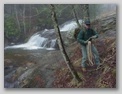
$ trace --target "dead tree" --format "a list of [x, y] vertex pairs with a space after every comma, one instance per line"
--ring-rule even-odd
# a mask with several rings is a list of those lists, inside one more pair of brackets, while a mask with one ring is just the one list
[[21, 32], [20, 22], [18, 17], [18, 13], [16, 4], [15, 3], [14, 7], [16, 18], [18, 27], [20, 32]]
[[81, 10], [82, 16], [81, 14], [82, 18], [82, 22], [83, 20], [82, 25], [82, 30], [85, 31], [84, 25], [83, 27], [85, 21], [88, 20], [90, 20], [89, 13], [89, 4], [82, 4], [81, 6]]
[[83, 9], [83, 19], [86, 20], [90, 20], [89, 13], [89, 4], [84, 4], [83, 7], [82, 11]]
[[76, 22], [79, 28], [81, 28], [81, 26], [78, 19], [76, 12], [75, 7], [73, 4], [72, 7], [73, 15], [76, 20]]
[[25, 3], [23, 6], [23, 25], [24, 35], [26, 35], [26, 30], [25, 17]]
[[74, 68], [65, 50], [62, 39], [60, 31], [58, 24], [57, 18], [56, 15], [55, 8], [53, 4], [51, 4], [50, 7], [51, 7], [52, 17], [53, 22], [56, 34], [58, 42], [59, 47], [64, 59], [69, 70], [74, 78], [79, 82], [81, 81], [81, 80]]

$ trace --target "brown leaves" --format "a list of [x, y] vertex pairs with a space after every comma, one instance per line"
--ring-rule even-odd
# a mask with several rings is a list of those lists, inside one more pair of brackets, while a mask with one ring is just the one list
[[68, 83], [71, 81], [72, 77], [69, 71], [65, 66], [64, 68], [60, 69], [58, 69], [55, 73], [55, 77], [54, 84], [53, 82], [54, 87], [60, 88], [64, 88], [71, 87]]

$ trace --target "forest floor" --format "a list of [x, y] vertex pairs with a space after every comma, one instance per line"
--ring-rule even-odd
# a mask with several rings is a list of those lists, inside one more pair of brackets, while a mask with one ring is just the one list
[[[107, 34], [105, 35], [100, 35], [102, 36], [106, 36], [103, 38], [98, 38], [95, 44], [99, 52], [101, 61], [101, 67], [98, 67], [98, 69], [95, 65], [93, 66], [88, 66], [86, 67], [87, 71], [85, 72], [82, 71], [81, 65], [81, 61], [82, 57], [80, 45], [77, 45], [77, 43], [72, 44], [70, 48], [68, 48], [71, 52], [70, 58], [76, 70], [83, 81], [81, 83], [77, 84], [75, 84], [75, 82], [64, 61], [64, 65], [62, 65], [62, 68], [57, 70], [55, 73], [55, 78], [56, 78], [54, 82], [54, 87], [63, 88], [63, 87], [68, 88], [72, 87], [85, 88], [115, 88], [116, 86], [116, 52], [115, 35], [115, 31], [109, 31], [105, 33]], [[108, 36], [109, 34], [114, 35], [112, 36]]]
[[[20, 53], [11, 51], [9, 54], [5, 52], [4, 65], [4, 87], [7, 88], [34, 88], [83, 88], [115, 88], [116, 86], [116, 32], [115, 28], [113, 28], [113, 21], [110, 20], [106, 22], [108, 22], [108, 28], [105, 28], [106, 24], [102, 24], [105, 32], [99, 35], [99, 38], [95, 41], [95, 45], [97, 48], [99, 53], [102, 66], [97, 69], [95, 66], [90, 67], [90, 66], [87, 67], [87, 71], [83, 72], [81, 68], [81, 61], [82, 57], [81, 50], [81, 45], [76, 42], [75, 42], [68, 47], [67, 46], [66, 50], [75, 69], [82, 80], [81, 82], [76, 84], [76, 83], [68, 69], [61, 54], [59, 50], [51, 51], [24, 51]], [[111, 23], [112, 21], [112, 26], [109, 26], [109, 22]]]

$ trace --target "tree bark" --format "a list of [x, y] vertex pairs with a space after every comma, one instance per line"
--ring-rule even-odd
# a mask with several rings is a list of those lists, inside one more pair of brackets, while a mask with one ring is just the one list
[[[79, 6], [81, 6], [82, 18], [83, 22], [84, 21], [88, 20], [90, 20], [89, 13], [89, 4], [83, 4]], [[84, 22], [82, 24], [82, 29], [84, 31], [85, 31], [85, 27], [83, 26], [84, 24]]]
[[89, 13], [89, 4], [84, 4], [83, 8], [84, 20], [90, 20]]
[[52, 18], [55, 30], [57, 37], [58, 42], [60, 50], [67, 65], [67, 66], [71, 73], [74, 78], [79, 82], [81, 81], [81, 80], [74, 68], [67, 54], [63, 45], [63, 43], [61, 35], [60, 30], [58, 26], [58, 22], [56, 17], [55, 8], [53, 4], [49, 5], [51, 6], [52, 16]]
[[81, 28], [81, 26], [78, 20], [78, 18], [76, 12], [75, 7], [76, 6], [72, 5], [73, 14], [75, 19], [76, 19], [76, 22], [79, 28]]
[[16, 16], [16, 18], [19, 30], [21, 33], [20, 23], [18, 18], [18, 14], [16, 5], [15, 3], [14, 8]]
[[31, 3], [29, 7], [30, 12], [29, 19], [29, 32], [31, 32], [31, 9], [32, 11], [31, 7]]
[[25, 20], [25, 5], [24, 3], [23, 12], [23, 23], [24, 35], [26, 35], [26, 31]]

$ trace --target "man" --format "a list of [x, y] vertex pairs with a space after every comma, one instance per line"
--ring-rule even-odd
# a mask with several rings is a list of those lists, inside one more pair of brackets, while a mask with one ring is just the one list
[[[78, 35], [77, 39], [80, 44], [81, 44], [82, 48], [82, 57], [83, 55], [81, 65], [82, 66], [82, 70], [85, 71], [86, 71], [86, 67], [85, 69], [86, 66], [86, 63], [85, 63], [88, 57], [87, 54], [87, 48], [86, 47], [88, 43], [88, 41], [92, 41], [90, 40], [98, 38], [98, 33], [96, 32], [92, 29], [91, 29], [90, 25], [90, 21], [85, 21], [84, 28], [85, 26], [85, 31], [83, 31], [81, 30]], [[91, 46], [91, 48], [92, 52], [95, 58], [95, 63], [97, 66], [100, 65], [99, 56], [98, 52], [95, 46], [94, 45], [93, 43]]]

